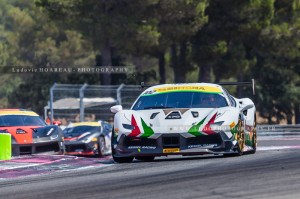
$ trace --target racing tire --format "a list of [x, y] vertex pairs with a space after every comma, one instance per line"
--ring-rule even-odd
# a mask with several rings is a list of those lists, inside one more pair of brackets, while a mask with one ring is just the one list
[[235, 153], [227, 153], [223, 154], [224, 157], [228, 157], [239, 156], [243, 155], [244, 152], [243, 152], [245, 144], [245, 137], [243, 123], [239, 118], [238, 125], [238, 127], [236, 128], [238, 128], [236, 136], [237, 143], [234, 150], [235, 150]]
[[113, 154], [113, 160], [118, 163], [131, 163], [132, 162], [134, 157], [115, 157]]
[[256, 153], [257, 143], [257, 139], [256, 124], [256, 118], [255, 116], [254, 123], [253, 127], [254, 127], [253, 131], [252, 142], [252, 146], [253, 150], [249, 151], [250, 154], [252, 154]]
[[98, 153], [99, 157], [103, 157], [105, 154], [105, 145], [106, 147], [105, 138], [102, 136], [101, 135], [98, 139]]
[[236, 140], [237, 140], [237, 146], [236, 148], [237, 154], [235, 155], [239, 156], [243, 155], [243, 151], [245, 146], [245, 137], [243, 123], [240, 119], [238, 123], [238, 128]]
[[114, 145], [116, 144], [115, 141], [115, 136], [114, 127], [112, 127], [111, 145], [111, 149], [113, 160], [118, 163], [128, 163], [132, 162], [134, 157], [117, 157], [115, 156], [115, 152]]
[[66, 153], [64, 142], [59, 142], [59, 149], [56, 151], [58, 155], [65, 155], [65, 151]]
[[149, 162], [153, 161], [155, 158], [155, 156], [138, 156], [134, 158], [141, 161]]

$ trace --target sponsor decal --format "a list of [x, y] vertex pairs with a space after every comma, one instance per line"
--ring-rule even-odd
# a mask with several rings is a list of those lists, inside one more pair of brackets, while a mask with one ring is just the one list
[[236, 136], [236, 135], [238, 131], [238, 124], [235, 124], [235, 122], [232, 122], [230, 125], [230, 130], [232, 134]]
[[205, 135], [209, 135], [217, 133], [214, 131], [213, 130], [210, 125], [214, 123], [215, 119], [216, 119], [217, 113], [215, 113], [212, 117], [207, 123], [201, 131], [199, 130], [200, 128], [203, 124], [207, 117], [206, 117], [198, 123], [197, 124], [192, 126], [188, 131], [188, 133], [189, 133], [195, 136]]
[[137, 149], [141, 148], [141, 146], [128, 146], [128, 149]]
[[54, 128], [51, 128], [47, 133], [46, 135], [48, 136], [53, 132]]
[[135, 137], [139, 135], [140, 133], [141, 135], [141, 132], [133, 115], [132, 116], [131, 121], [131, 125], [135, 127], [134, 128], [128, 136], [131, 137]]
[[142, 146], [142, 149], [156, 149], [156, 146]]
[[163, 148], [163, 153], [176, 153], [180, 152], [180, 149], [178, 148], [165, 148], [164, 150]]
[[145, 92], [144, 95], [150, 95], [162, 93], [176, 92], [180, 91], [185, 92], [197, 92], [214, 93], [222, 93], [222, 91], [220, 88], [212, 86], [196, 86], [198, 85], [192, 86], [185, 86], [180, 85], [176, 86], [168, 86], [156, 88], [152, 90], [148, 91]]
[[188, 133], [193, 134], [191, 135], [197, 136], [204, 135], [200, 132], [199, 131], [200, 126], [204, 123], [204, 122], [206, 118], [206, 117], [197, 124], [192, 126], [188, 131]]
[[141, 121], [144, 132], [145, 133], [140, 136], [143, 137], [149, 137], [154, 134], [154, 132], [152, 128], [146, 124], [144, 120], [141, 118]]
[[235, 122], [233, 121], [230, 125], [230, 127], [231, 129], [235, 127]]
[[[131, 132], [128, 136], [131, 137], [136, 137], [142, 133], [141, 129], [139, 128], [137, 123], [135, 119], [133, 114], [132, 113], [131, 125], [134, 127]], [[146, 122], [141, 118], [142, 129], [144, 133], [140, 136], [143, 137], [149, 137], [154, 134], [154, 132], [152, 128], [146, 124]]]
[[216, 144], [200, 144], [198, 145], [188, 145], [188, 147], [189, 149], [194, 148], [211, 148], [219, 146]]
[[221, 93], [221, 89], [217, 87], [209, 86], [166, 86], [168, 87], [163, 87], [157, 88], [152, 91], [157, 92], [164, 92], [181, 91], [195, 91], [215, 93]]
[[128, 146], [128, 149], [148, 149], [153, 150], [157, 148], [156, 146]]
[[211, 129], [210, 125], [213, 124], [216, 118], [217, 113], [216, 112], [213, 116], [208, 122], [203, 129], [203, 130], [201, 131], [207, 135], [215, 134], [215, 132]]

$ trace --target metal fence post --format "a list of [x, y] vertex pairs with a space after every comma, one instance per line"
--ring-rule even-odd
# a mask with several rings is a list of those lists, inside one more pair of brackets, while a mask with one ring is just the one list
[[127, 85], [123, 84], [106, 86], [104, 85], [73, 84], [56, 84], [52, 85], [50, 90], [49, 103], [45, 110], [45, 114], [47, 114], [53, 125], [54, 120], [58, 118], [62, 120], [64, 126], [69, 124], [67, 123], [78, 121], [95, 120], [108, 120], [114, 116], [110, 111], [109, 107], [116, 104], [121, 105], [126, 109], [130, 108], [132, 104], [141, 91], [140, 87], [133, 85]]
[[79, 104], [80, 108], [80, 122], [83, 122], [84, 120], [84, 92], [85, 88], [89, 85], [85, 83], [80, 89], [79, 91], [80, 99], [80, 106]]
[[50, 102], [49, 100], [47, 106], [44, 107], [44, 119], [46, 122], [48, 115], [48, 108], [50, 108]]
[[53, 91], [56, 86], [56, 83], [54, 83], [52, 87], [50, 89], [50, 114], [51, 112], [50, 119], [50, 123], [52, 126], [53, 122], [53, 117], [54, 119], [53, 114], [54, 114], [53, 107]]
[[126, 85], [122, 83], [117, 89], [117, 103], [118, 105], [122, 105], [121, 92], [122, 88]]

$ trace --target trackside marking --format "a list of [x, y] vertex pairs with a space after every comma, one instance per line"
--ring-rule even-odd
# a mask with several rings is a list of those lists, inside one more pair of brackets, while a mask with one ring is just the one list
[[45, 155], [34, 155], [32, 156], [20, 156], [8, 161], [0, 161], [0, 180], [29, 176], [44, 175], [60, 172], [64, 172], [81, 170], [95, 168], [101, 168], [111, 166], [113, 165], [113, 161], [111, 160], [111, 156], [103, 158], [86, 158], [73, 156]]
[[275, 150], [292, 149], [300, 149], [300, 145], [296, 145], [292, 146], [273, 146], [257, 147], [258, 152], [259, 151], [262, 151]]
[[275, 140], [292, 141], [296, 140], [300, 140], [300, 137], [288, 136], [279, 136], [269, 137], [265, 136], [267, 137], [262, 137], [258, 138], [258, 142], [260, 140], [264, 141]]

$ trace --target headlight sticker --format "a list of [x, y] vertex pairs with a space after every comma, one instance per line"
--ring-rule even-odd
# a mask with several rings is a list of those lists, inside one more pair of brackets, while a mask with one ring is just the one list
[[54, 128], [51, 128], [47, 133], [46, 135], [48, 136], [53, 132]]

